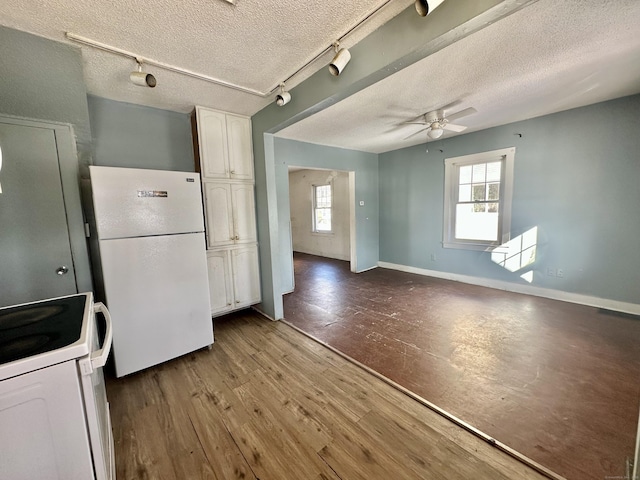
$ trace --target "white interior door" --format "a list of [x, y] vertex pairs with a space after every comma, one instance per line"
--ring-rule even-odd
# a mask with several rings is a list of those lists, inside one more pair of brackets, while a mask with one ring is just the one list
[[0, 149], [2, 157], [2, 167], [0, 171], [0, 184], [2, 188], [0, 196], [0, 307], [76, 293], [77, 289], [61, 182], [55, 132], [51, 129], [0, 122]]

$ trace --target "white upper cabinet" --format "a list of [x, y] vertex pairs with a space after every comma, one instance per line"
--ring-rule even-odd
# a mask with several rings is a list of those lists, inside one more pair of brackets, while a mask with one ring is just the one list
[[255, 242], [257, 238], [256, 227], [254, 189], [252, 184], [240, 183], [231, 183], [204, 181], [203, 187], [205, 202], [207, 233], [207, 243], [209, 248], [220, 246]]
[[249, 118], [226, 114], [226, 121], [229, 158], [229, 170], [230, 174], [229, 178], [241, 180], [254, 180], [253, 157], [251, 122]]
[[196, 107], [197, 131], [202, 179], [223, 179], [253, 181], [254, 177], [251, 123], [250, 118], [221, 112], [201, 107]]
[[201, 173], [203, 178], [229, 178], [228, 153], [226, 118], [225, 114], [210, 110], [204, 109], [198, 107], [197, 110], [198, 135], [201, 167], [202, 171]]

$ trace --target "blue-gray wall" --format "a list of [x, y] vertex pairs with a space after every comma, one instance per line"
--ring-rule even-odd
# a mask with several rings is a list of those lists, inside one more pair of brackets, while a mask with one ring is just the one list
[[[491, 262], [490, 253], [442, 248], [444, 163], [445, 158], [516, 146], [511, 238], [535, 226], [539, 229], [537, 261], [534, 266], [534, 286], [559, 290], [625, 302], [640, 303], [640, 253], [638, 248], [640, 236], [640, 94], [611, 101], [430, 143], [426, 146], [422, 145], [383, 154], [379, 156], [380, 210], [380, 261], [432, 270], [526, 284], [519, 276], [523, 272], [511, 273]], [[547, 276], [546, 267], [563, 268], [564, 278]]]
[[190, 119], [190, 115], [115, 101], [89, 95], [88, 103], [93, 139], [94, 165], [183, 171], [194, 171], [194, 157]]
[[[77, 187], [81, 174], [91, 162], [91, 135], [81, 53], [79, 48], [46, 39], [23, 32], [0, 26], [0, 114], [71, 125], [75, 138], [75, 145], [78, 159], [60, 164], [63, 182], [74, 186], [63, 191], [68, 221], [77, 283], [80, 291], [87, 291], [92, 289], [90, 268], [84, 233], [82, 209]], [[3, 228], [2, 235], [11, 235], [11, 228]], [[30, 238], [21, 240], [30, 243]]]
[[377, 266], [379, 252], [378, 197], [378, 156], [374, 154], [277, 138], [275, 140], [277, 198], [279, 230], [279, 263], [282, 277], [281, 289], [285, 292], [292, 289], [291, 280], [293, 273], [291, 258], [292, 246], [289, 231], [290, 214], [289, 181], [288, 166], [299, 166], [309, 168], [320, 168], [355, 172], [355, 195], [356, 205], [361, 201], [365, 202], [364, 207], [356, 206], [356, 270], [363, 271]]
[[274, 146], [274, 134], [290, 125], [330, 106], [445, 47], [524, 7], [530, 0], [506, 3], [502, 0], [456, 0], [456, 2], [446, 2], [426, 18], [417, 16], [412, 5], [350, 49], [353, 58], [346, 70], [338, 77], [330, 76], [324, 67], [292, 90], [292, 99], [285, 107], [277, 107], [273, 102], [252, 117], [256, 188], [257, 223], [260, 255], [263, 312], [275, 319], [283, 318], [283, 312], [280, 263], [281, 252], [278, 189], [276, 178], [276, 165], [278, 161]]

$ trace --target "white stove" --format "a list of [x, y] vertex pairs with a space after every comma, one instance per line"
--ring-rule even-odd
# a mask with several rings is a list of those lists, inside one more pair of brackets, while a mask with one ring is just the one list
[[[102, 369], [110, 352], [112, 333], [109, 311], [100, 303], [94, 304], [91, 292], [7, 307], [0, 309], [0, 453], [0, 470], [2, 478], [17, 480], [41, 479], [46, 480], [115, 480], [112, 431]], [[102, 313], [106, 322], [104, 341], [99, 345], [96, 312]]]

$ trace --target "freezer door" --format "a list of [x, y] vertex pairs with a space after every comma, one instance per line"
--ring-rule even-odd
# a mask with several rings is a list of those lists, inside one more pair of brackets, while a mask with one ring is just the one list
[[107, 306], [111, 314], [113, 331], [113, 352], [117, 377], [149, 367], [212, 344], [213, 340], [213, 326], [210, 311], [209, 293], [204, 233], [110, 240], [100, 241], [100, 247]]
[[102, 240], [108, 239], [204, 231], [204, 218], [199, 174], [195, 173], [112, 167], [90, 166], [92, 196], [98, 236]]

